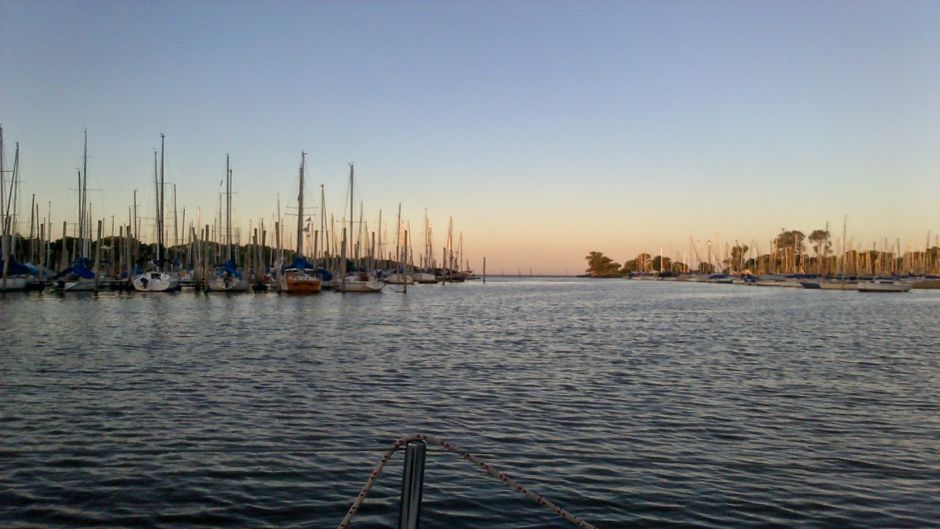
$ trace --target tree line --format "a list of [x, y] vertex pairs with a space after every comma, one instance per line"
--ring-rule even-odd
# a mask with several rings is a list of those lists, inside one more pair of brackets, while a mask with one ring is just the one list
[[[783, 230], [770, 243], [770, 252], [761, 253], [748, 245], [736, 243], [714, 251], [710, 242], [704, 256], [694, 247], [695, 266], [670, 257], [642, 253], [620, 264], [599, 251], [591, 251], [585, 258], [587, 265], [584, 275], [595, 277], [619, 277], [631, 274], [725, 273], [730, 274], [788, 274], [792, 273], [826, 275], [909, 274], [940, 274], [940, 245], [925, 246], [923, 250], [901, 252], [900, 241], [874, 242], [868, 251], [849, 242], [841, 242], [839, 251], [833, 251], [833, 241], [828, 229], [815, 229], [808, 235], [798, 230]], [[687, 259], [692, 262], [692, 254]]]

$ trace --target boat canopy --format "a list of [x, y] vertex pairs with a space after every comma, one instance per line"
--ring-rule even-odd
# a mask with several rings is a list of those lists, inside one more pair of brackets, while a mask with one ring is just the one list
[[[31, 270], [26, 266], [18, 262], [13, 258], [11, 256], [7, 271], [8, 276], [24, 275], [28, 275], [32, 274]], [[0, 272], [4, 264], [3, 260], [0, 258]]]
[[229, 259], [223, 264], [222, 268], [224, 272], [230, 275], [241, 278], [241, 275], [237, 268], [237, 267], [233, 260]]
[[295, 255], [292, 263], [285, 268], [291, 268], [303, 270], [312, 269], [314, 268], [304, 256], [299, 255]]
[[70, 267], [55, 276], [57, 278], [70, 274], [73, 274], [81, 278], [88, 279], [92, 279], [95, 277], [94, 273], [90, 267], [91, 264], [88, 258], [80, 258], [75, 260]]

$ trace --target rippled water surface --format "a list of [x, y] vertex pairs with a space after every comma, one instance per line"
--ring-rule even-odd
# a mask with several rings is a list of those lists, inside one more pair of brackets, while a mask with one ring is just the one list
[[[324, 293], [318, 296], [165, 294], [145, 295], [5, 295], [0, 302], [0, 527], [336, 527], [385, 448], [402, 435], [419, 431], [434, 434], [466, 447], [529, 487], [600, 527], [933, 527], [940, 515], [940, 290], [897, 295], [610, 280], [515, 279], [442, 286], [413, 286], [405, 296], [390, 288], [379, 296]], [[565, 522], [451, 454], [432, 449], [427, 464], [422, 527], [454, 529], [566, 527]], [[352, 527], [396, 526], [401, 455], [386, 470]]]

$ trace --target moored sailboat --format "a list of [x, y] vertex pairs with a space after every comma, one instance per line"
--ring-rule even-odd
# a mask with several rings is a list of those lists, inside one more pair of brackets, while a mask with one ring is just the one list
[[908, 281], [903, 281], [898, 279], [880, 278], [873, 278], [871, 279], [859, 280], [857, 284], [857, 289], [859, 292], [882, 293], [900, 293], [910, 291], [913, 287], [913, 283]]
[[160, 154], [159, 177], [157, 184], [156, 202], [157, 206], [157, 258], [154, 262], [155, 269], [136, 275], [131, 282], [136, 291], [147, 292], [163, 292], [179, 290], [179, 281], [176, 274], [165, 270], [164, 249], [164, 186], [165, 136], [161, 133], [161, 149]]
[[232, 251], [232, 225], [231, 218], [232, 174], [228, 155], [226, 155], [226, 229], [225, 233], [226, 253], [226, 259], [224, 263], [216, 268], [214, 275], [209, 280], [207, 285], [209, 291], [224, 292], [247, 292], [250, 287], [249, 282], [245, 279], [233, 260]]
[[285, 268], [278, 266], [278, 273], [277, 284], [279, 292], [304, 294], [309, 293], [319, 293], [323, 287], [314, 267], [313, 268], [303, 255], [304, 186], [305, 166], [305, 152], [302, 152], [301, 162], [299, 172], [298, 216], [295, 257], [293, 263]]
[[[341, 281], [336, 285], [336, 290], [345, 293], [380, 293], [385, 285], [384, 283], [377, 278], [375, 274], [367, 270], [360, 270], [348, 271], [344, 270]], [[349, 185], [350, 208], [349, 211], [349, 232], [344, 238], [341, 262], [344, 268], [347, 258], [352, 258], [352, 251], [353, 245], [352, 241], [354, 210], [353, 194], [354, 192], [354, 166], [350, 162]], [[346, 253], [347, 247], [350, 249], [349, 254]]]

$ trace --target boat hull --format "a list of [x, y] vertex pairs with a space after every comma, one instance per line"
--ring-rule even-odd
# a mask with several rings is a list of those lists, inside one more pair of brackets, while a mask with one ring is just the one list
[[427, 284], [433, 284], [439, 281], [435, 274], [421, 272], [414, 274], [414, 280], [416, 283]]
[[860, 292], [879, 293], [900, 293], [910, 291], [913, 287], [913, 283], [898, 281], [891, 281], [872, 280], [868, 281], [859, 281], [856, 289]]
[[0, 280], [0, 292], [13, 291], [21, 291], [26, 289], [29, 282], [30, 278], [26, 277], [6, 277], [6, 287], [3, 286], [2, 280]]
[[319, 293], [322, 288], [322, 282], [317, 278], [310, 275], [305, 275], [301, 276], [292, 276], [282, 277], [279, 283], [279, 291], [292, 294], [312, 294]]
[[386, 285], [375, 278], [364, 279], [357, 277], [352, 278], [348, 278], [336, 285], [336, 290], [339, 291], [349, 293], [380, 293], [384, 287]]
[[400, 285], [407, 284], [414, 284], [415, 280], [413, 276], [409, 274], [401, 274], [395, 273], [388, 276], [383, 279], [385, 283], [390, 284], [396, 284]]
[[250, 289], [250, 285], [246, 280], [239, 278], [230, 278], [219, 277], [211, 279], [208, 283], [208, 290], [216, 292], [245, 292]]
[[134, 277], [132, 283], [135, 290], [141, 292], [165, 292], [174, 291], [179, 289], [178, 279], [171, 274], [159, 272], [149, 272]]

